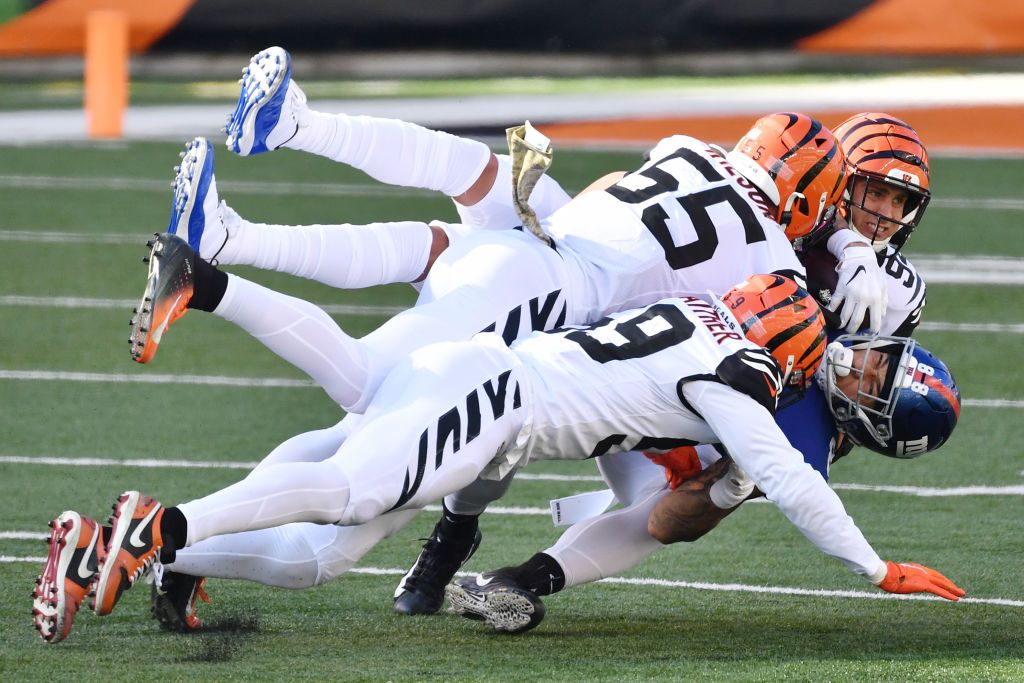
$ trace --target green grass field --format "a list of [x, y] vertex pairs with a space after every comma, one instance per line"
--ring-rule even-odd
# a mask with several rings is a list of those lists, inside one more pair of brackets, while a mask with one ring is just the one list
[[[926, 320], [920, 339], [949, 362], [967, 399], [958, 431], [946, 448], [916, 461], [895, 461], [858, 451], [835, 467], [834, 483], [908, 487], [908, 492], [839, 488], [844, 504], [884, 558], [917, 561], [942, 570], [969, 592], [961, 604], [888, 597], [819, 553], [769, 504], [748, 504], [697, 544], [668, 548], [627, 574], [628, 582], [603, 582], [549, 597], [546, 622], [523, 637], [502, 636], [453, 615], [408, 619], [392, 614], [390, 596], [400, 573], [412, 562], [436, 515], [427, 513], [365, 557], [359, 567], [393, 572], [358, 572], [316, 589], [298, 592], [219, 580], [207, 584], [214, 602], [200, 609], [212, 632], [195, 636], [166, 635], [149, 616], [146, 589], [127, 593], [115, 613], [102, 619], [83, 609], [67, 642], [47, 647], [31, 627], [29, 592], [44, 556], [46, 523], [66, 508], [102, 518], [119, 492], [136, 487], [171, 503], [192, 499], [241, 478], [243, 469], [118, 465], [127, 459], [254, 462], [292, 434], [333, 424], [341, 414], [320, 389], [145, 384], [126, 380], [156, 374], [297, 378], [301, 375], [225, 322], [193, 312], [170, 330], [153, 365], [139, 368], [129, 360], [126, 340], [131, 307], [144, 285], [145, 236], [166, 226], [176, 144], [138, 143], [0, 149], [0, 475], [0, 680], [117, 680], [152, 676], [156, 680], [679, 680], [1024, 681], [1024, 478], [1021, 352], [1024, 290], [1020, 285], [932, 284]], [[292, 151], [246, 159], [217, 154], [220, 193], [244, 216], [282, 224], [455, 217], [448, 200], [417, 191], [383, 189], [354, 171]], [[912, 258], [943, 254], [1024, 257], [1019, 192], [1024, 160], [934, 160], [936, 201], [908, 251]], [[553, 542], [559, 533], [544, 514], [490, 514], [483, 519], [484, 545], [465, 569], [479, 571], [522, 560]], [[347, 293], [273, 274], [237, 269], [247, 277], [322, 304], [408, 306], [414, 293], [404, 285]], [[572, 190], [611, 169], [635, 166], [636, 154], [561, 151], [551, 172]], [[545, 509], [550, 498], [600, 487], [598, 481], [517, 481], [501, 506]], [[594, 477], [593, 464], [546, 463], [527, 471]], [[338, 315], [348, 331], [361, 335], [383, 321], [380, 315]], [[965, 332], [962, 323], [1003, 324], [991, 331]], [[980, 486], [986, 495], [953, 495], [963, 486]], [[61, 381], [57, 372], [97, 374]], [[84, 458], [107, 458], [112, 464], [86, 466]]]

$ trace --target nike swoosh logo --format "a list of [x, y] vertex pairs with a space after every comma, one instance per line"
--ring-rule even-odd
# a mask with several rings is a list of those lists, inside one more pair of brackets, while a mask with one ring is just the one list
[[138, 525], [131, 535], [130, 535], [128, 540], [131, 545], [136, 548], [144, 548], [145, 544], [141, 538], [141, 533], [144, 528], [147, 527], [153, 518], [158, 513], [162, 506], [157, 504]]
[[479, 587], [485, 587], [489, 585], [493, 581], [494, 577], [489, 577], [485, 579], [479, 575], [475, 577], [476, 585]]
[[178, 301], [180, 301], [182, 295], [179, 294], [178, 296], [169, 308], [167, 314], [152, 335], [152, 339], [154, 343], [159, 344], [163, 333], [169, 325], [170, 317], [176, 309]]
[[86, 580], [92, 577], [96, 573], [88, 567], [88, 562], [94, 551], [100, 533], [97, 529], [94, 533], [89, 545], [82, 557], [77, 569], [79, 577]]
[[847, 282], [851, 282], [862, 272], [866, 272], [866, 270], [864, 266], [858, 266], [857, 270], [854, 273], [849, 279]]

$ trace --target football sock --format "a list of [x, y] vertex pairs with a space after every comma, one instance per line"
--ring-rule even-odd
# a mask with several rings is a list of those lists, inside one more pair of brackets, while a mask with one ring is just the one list
[[561, 591], [565, 585], [565, 574], [560, 564], [554, 558], [542, 552], [536, 554], [525, 562], [517, 566], [507, 567], [498, 570], [498, 573], [510, 575], [518, 585], [540, 596], [549, 595]]
[[160, 534], [163, 540], [163, 547], [160, 553], [162, 563], [173, 562], [176, 549], [181, 546], [183, 542], [187, 537], [187, 520], [177, 507], [169, 507], [164, 510], [160, 522]]
[[[651, 511], [664, 493], [663, 489], [628, 507], [604, 513], [577, 523], [570, 527], [546, 553], [557, 561], [565, 575], [565, 587], [580, 585], [618, 574], [634, 566], [663, 546], [647, 533], [647, 521]], [[615, 539], [615, 543], [609, 543], [608, 539]]]
[[412, 282], [422, 274], [428, 262], [433, 238], [430, 227], [426, 223], [411, 221], [353, 225], [349, 224], [293, 226], [252, 223], [242, 218], [225, 204], [221, 209], [230, 237], [218, 257], [221, 264], [248, 265], [310, 279], [338, 288], [351, 289], [398, 282]]
[[187, 304], [187, 308], [212, 312], [222, 300], [227, 286], [228, 278], [227, 274], [197, 256], [194, 261], [195, 265], [193, 293]]
[[360, 169], [375, 179], [388, 184], [440, 191], [450, 196], [457, 196], [465, 192], [479, 178], [491, 156], [491, 150], [481, 142], [458, 137], [399, 120], [309, 111], [307, 125], [301, 126], [295, 136], [283, 146], [313, 153]]
[[469, 540], [474, 537], [479, 525], [479, 517], [476, 515], [464, 515], [451, 512], [447, 507], [443, 505], [443, 514], [441, 518], [439, 531], [447, 540]]

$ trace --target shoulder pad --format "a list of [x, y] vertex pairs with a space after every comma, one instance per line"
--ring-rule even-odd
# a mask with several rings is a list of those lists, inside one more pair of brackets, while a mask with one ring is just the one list
[[723, 359], [716, 369], [716, 375], [721, 382], [741, 393], [748, 395], [774, 415], [776, 411], [778, 399], [782, 386], [782, 373], [778, 364], [768, 351], [762, 349], [743, 349]]

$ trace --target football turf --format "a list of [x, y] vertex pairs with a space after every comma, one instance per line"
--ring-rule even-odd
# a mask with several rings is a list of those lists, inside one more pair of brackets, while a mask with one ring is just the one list
[[[850, 513], [884, 558], [917, 561], [943, 571], [969, 592], [962, 603], [893, 599], [817, 552], [770, 504], [748, 504], [700, 542], [667, 548], [616, 581], [590, 585], [547, 598], [548, 616], [538, 629], [521, 636], [502, 636], [454, 615], [404, 619], [390, 612], [392, 587], [414, 558], [437, 513], [427, 512], [361, 560], [360, 571], [315, 589], [297, 592], [217, 579], [208, 583], [213, 603], [199, 608], [211, 630], [195, 637], [165, 634], [149, 616], [147, 587], [128, 592], [113, 615], [100, 619], [83, 608], [67, 641], [45, 646], [31, 626], [29, 593], [44, 556], [46, 523], [66, 508], [102, 518], [119, 492], [135, 487], [172, 504], [202, 495], [243, 477], [244, 469], [292, 434], [333, 424], [341, 415], [325, 394], [238, 329], [193, 311], [169, 331], [153, 364], [142, 368], [129, 361], [127, 338], [131, 307], [143, 289], [145, 237], [166, 227], [176, 144], [142, 143], [0, 149], [0, 397], [0, 625], [0, 679], [9, 680], [197, 679], [460, 680], [1019, 680], [1024, 677], [1024, 486], [1021, 356], [1024, 290], [1018, 285], [931, 284], [925, 320], [936, 324], [917, 335], [950, 364], [967, 400], [954, 439], [940, 451], [913, 461], [894, 461], [859, 450], [835, 466], [832, 479]], [[389, 190], [339, 165], [291, 152], [240, 160], [217, 148], [220, 195], [247, 217], [275, 223], [355, 222], [456, 217], [448, 201], [419, 191]], [[1024, 257], [1017, 178], [1024, 177], [1024, 160], [936, 159], [933, 185], [937, 196], [908, 254]], [[530, 467], [525, 474], [567, 474], [581, 479], [524, 478], [483, 522], [484, 544], [465, 569], [476, 572], [523, 560], [555, 541], [559, 532], [542, 512], [550, 498], [599, 488], [592, 463], [562, 462]], [[289, 277], [239, 268], [231, 271], [328, 306], [345, 329], [360, 336], [386, 319], [369, 306], [400, 307], [414, 300], [406, 285], [343, 293]], [[636, 166], [636, 154], [559, 151], [551, 173], [573, 190], [611, 169]], [[286, 386], [231, 386], [183, 382], [181, 375], [283, 379]]]

